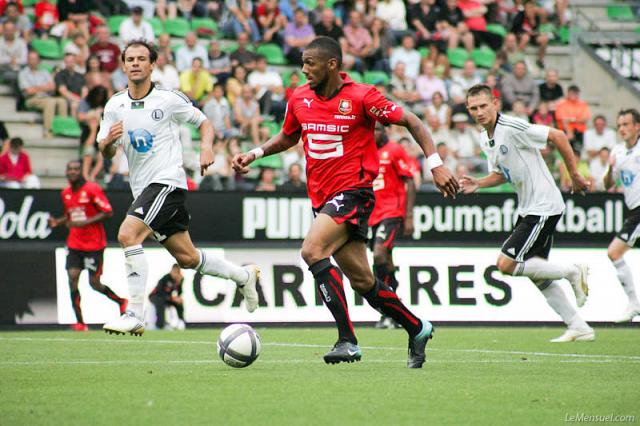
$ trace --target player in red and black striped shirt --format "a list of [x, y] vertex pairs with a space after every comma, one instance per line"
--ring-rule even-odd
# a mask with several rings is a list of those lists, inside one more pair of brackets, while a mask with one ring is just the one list
[[[444, 167], [424, 126], [414, 114], [387, 100], [371, 85], [356, 83], [340, 70], [342, 55], [340, 46], [333, 38], [317, 37], [304, 50], [302, 71], [308, 83], [297, 88], [289, 99], [283, 129], [260, 147], [234, 158], [233, 165], [236, 171], [246, 174], [250, 163], [261, 156], [275, 154], [296, 145], [302, 138], [306, 157], [308, 193], [316, 216], [302, 246], [302, 256], [314, 276], [318, 288], [338, 327], [339, 337], [333, 349], [323, 357], [326, 363], [352, 362], [361, 359], [361, 352], [349, 316], [340, 270], [347, 275], [352, 287], [378, 311], [393, 318], [405, 328], [409, 335], [409, 351], [408, 368], [422, 368], [425, 346], [432, 333], [432, 324], [416, 317], [383, 282], [375, 278], [369, 266], [366, 253], [368, 220], [375, 202], [372, 185], [378, 173], [378, 154], [373, 134], [376, 121], [397, 124], [408, 128], [429, 159], [437, 187], [446, 195], [455, 196], [459, 188], [458, 183], [449, 170]], [[339, 271], [330, 261], [330, 256], [341, 266]]]

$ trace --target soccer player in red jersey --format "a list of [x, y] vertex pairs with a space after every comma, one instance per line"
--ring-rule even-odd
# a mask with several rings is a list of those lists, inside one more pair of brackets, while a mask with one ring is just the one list
[[89, 280], [91, 287], [119, 305], [121, 314], [126, 310], [127, 300], [118, 296], [107, 286], [101, 283], [103, 260], [103, 253], [106, 246], [106, 235], [102, 222], [112, 216], [112, 208], [100, 186], [95, 183], [86, 181], [82, 176], [82, 166], [80, 160], [74, 160], [67, 163], [66, 176], [70, 185], [61, 192], [65, 215], [59, 218], [50, 217], [48, 221], [50, 227], [54, 228], [61, 225], [66, 225], [69, 229], [67, 240], [68, 253], [66, 263], [73, 307], [77, 321], [72, 327], [75, 331], [85, 331], [89, 328], [84, 322], [80, 304], [81, 300], [78, 284], [80, 274], [83, 269], [87, 269], [89, 273]]
[[233, 166], [238, 173], [246, 173], [251, 162], [258, 158], [283, 151], [295, 145], [302, 139], [307, 163], [307, 184], [315, 218], [303, 243], [301, 254], [313, 275], [324, 302], [333, 315], [338, 327], [339, 338], [331, 351], [323, 357], [326, 363], [352, 362], [360, 360], [361, 354], [347, 308], [341, 273], [330, 261], [331, 255], [349, 279], [351, 286], [368, 301], [371, 306], [400, 323], [409, 333], [409, 347], [408, 368], [421, 368], [425, 357], [425, 347], [433, 329], [431, 323], [419, 319], [403, 305], [394, 292], [373, 275], [366, 256], [366, 242], [368, 230], [368, 220], [375, 202], [372, 185], [379, 169], [378, 154], [373, 135], [375, 122], [394, 123], [408, 128], [427, 156], [438, 188], [447, 196], [455, 196], [460, 186], [449, 170], [444, 167], [424, 126], [416, 116], [384, 98], [372, 85], [354, 83], [346, 74], [340, 72], [342, 57], [340, 45], [330, 37], [317, 37], [304, 50], [302, 71], [309, 83], [297, 88], [289, 100], [283, 129], [260, 147], [234, 157]]
[[[380, 160], [379, 173], [373, 183], [373, 188], [375, 196], [375, 206], [369, 220], [373, 238], [370, 242], [374, 260], [373, 269], [376, 277], [391, 289], [395, 293], [398, 285], [395, 275], [395, 267], [392, 256], [392, 251], [397, 237], [401, 234], [410, 235], [413, 231], [413, 207], [415, 200], [416, 187], [413, 178], [414, 174], [409, 156], [401, 145], [389, 140], [384, 126], [378, 121], [375, 125], [374, 136]], [[380, 321], [376, 324], [376, 328], [383, 328], [400, 326], [389, 317], [382, 315]]]

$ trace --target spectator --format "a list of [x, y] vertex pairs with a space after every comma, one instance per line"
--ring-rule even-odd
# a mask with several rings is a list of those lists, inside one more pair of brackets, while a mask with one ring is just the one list
[[525, 61], [526, 57], [525, 53], [519, 49], [516, 35], [512, 33], [508, 33], [505, 37], [501, 52], [505, 57], [506, 61], [502, 65], [502, 69], [504, 73], [508, 73], [512, 71], [516, 63]]
[[511, 111], [507, 114], [509, 114], [515, 117], [522, 119], [523, 121], [530, 122], [529, 116], [527, 113], [527, 108], [523, 101], [519, 100], [516, 100], [511, 106]]
[[68, 53], [64, 57], [64, 68], [57, 73], [54, 78], [57, 94], [65, 99], [70, 109], [71, 116], [75, 117], [81, 99], [86, 95], [87, 89], [85, 85], [85, 76], [74, 69], [77, 62], [75, 55]]
[[471, 52], [474, 47], [474, 39], [473, 35], [469, 30], [465, 23], [465, 18], [463, 12], [457, 5], [457, 0], [446, 0], [439, 11], [438, 20], [438, 25], [440, 29], [440, 34], [443, 34], [448, 40], [448, 48], [456, 48], [461, 40], [467, 52]]
[[216, 137], [221, 140], [225, 139], [229, 137], [238, 135], [238, 130], [232, 127], [232, 115], [231, 106], [228, 101], [224, 96], [224, 90], [221, 83], [214, 83], [212, 94], [208, 99], [203, 108], [203, 112], [211, 122], [216, 133]]
[[448, 85], [451, 78], [450, 65], [447, 55], [444, 53], [440, 53], [437, 57], [436, 62], [435, 73], [439, 78], [443, 79], [446, 83]]
[[200, 184], [199, 191], [212, 191], [233, 190], [235, 189], [234, 172], [231, 166], [231, 160], [230, 156], [227, 152], [227, 144], [219, 139], [214, 145], [214, 163], [205, 171], [205, 175]]
[[39, 54], [34, 51], [28, 52], [28, 66], [22, 69], [18, 76], [18, 80], [19, 88], [26, 97], [25, 104], [28, 108], [36, 109], [43, 112], [44, 130], [44, 137], [47, 138], [51, 137], [51, 127], [53, 120], [55, 114], [67, 116], [67, 105], [65, 99], [61, 97], [53, 96], [55, 91], [55, 84], [51, 75], [48, 71], [38, 69], [40, 58]]
[[209, 63], [209, 72], [216, 78], [217, 82], [224, 84], [231, 74], [231, 60], [229, 54], [228, 54], [220, 49], [220, 43], [216, 40], [211, 40], [208, 53]]
[[296, 9], [301, 9], [307, 14], [308, 10], [303, 0], [280, 0], [279, 4], [279, 8], [280, 12], [284, 15], [287, 21], [290, 22], [294, 20], [295, 14]]
[[555, 112], [557, 101], [563, 98], [564, 94], [562, 86], [558, 84], [558, 71], [554, 69], [547, 69], [545, 72], [545, 78], [544, 82], [540, 84], [539, 89], [540, 95], [540, 99], [547, 102], [551, 112]]
[[95, 35], [96, 41], [90, 46], [90, 53], [98, 57], [102, 65], [102, 69], [108, 73], [112, 73], [118, 67], [120, 54], [120, 48], [115, 44], [110, 41], [110, 33], [108, 27], [104, 25], [102, 25], [96, 28]]
[[512, 104], [519, 99], [525, 104], [527, 116], [532, 116], [536, 109], [540, 100], [540, 93], [539, 88], [533, 79], [528, 73], [526, 63], [522, 61], [515, 64], [512, 74], [505, 76], [502, 82], [502, 87], [504, 108], [508, 110], [512, 108]]
[[99, 85], [89, 90], [78, 106], [78, 119], [82, 128], [81, 142], [82, 168], [83, 177], [88, 181], [95, 181], [103, 166], [103, 159], [97, 148], [97, 133], [104, 108], [109, 98], [109, 91], [103, 86]]
[[438, 11], [435, 7], [435, 0], [421, 0], [411, 6], [408, 14], [410, 18], [409, 26], [417, 35], [417, 45], [430, 48], [429, 58], [435, 61], [439, 48], [442, 43], [437, 34], [437, 30], [436, 26], [439, 19], [439, 15]]
[[276, 190], [275, 179], [275, 170], [271, 168], [265, 167], [261, 167], [258, 179], [258, 183], [254, 191], [267, 192], [272, 192]]
[[450, 133], [451, 137], [447, 145], [450, 150], [461, 163], [465, 165], [471, 170], [475, 172], [483, 171], [482, 168], [486, 166], [486, 161], [480, 157], [481, 152], [480, 143], [480, 134], [475, 128], [469, 125], [468, 117], [466, 114], [458, 113], [453, 116], [453, 122], [454, 126]]
[[245, 33], [255, 43], [260, 42], [260, 33], [257, 25], [253, 17], [253, 5], [251, 0], [224, 0], [225, 8], [221, 19], [223, 32], [233, 38], [239, 38], [240, 33]]
[[408, 78], [415, 80], [418, 76], [420, 72], [421, 60], [420, 53], [415, 48], [415, 43], [412, 35], [408, 34], [402, 37], [401, 46], [394, 48], [390, 58], [390, 63], [391, 69], [395, 69], [396, 65], [401, 62], [405, 64], [405, 73]]
[[304, 9], [299, 8], [295, 10], [293, 22], [288, 23], [284, 30], [284, 37], [285, 41], [284, 48], [284, 52], [290, 64], [297, 65], [302, 65], [302, 50], [315, 38], [315, 34], [313, 28], [308, 22], [306, 13]]
[[206, 94], [212, 91], [213, 87], [213, 79], [206, 69], [204, 68], [202, 59], [198, 57], [194, 57], [192, 61], [192, 65], [191, 69], [184, 71], [180, 74], [180, 90], [191, 99], [194, 104], [199, 107], [201, 101]]
[[0, 187], [16, 189], [24, 188], [29, 189], [35, 189], [40, 188], [40, 183], [38, 177], [32, 174], [32, 170], [29, 155], [23, 149], [24, 142], [21, 138], [17, 137], [11, 139], [9, 143], [9, 151], [0, 156]]
[[125, 44], [132, 40], [139, 39], [143, 39], [154, 44], [155, 40], [155, 36], [151, 24], [143, 19], [143, 12], [142, 7], [136, 6], [131, 9], [131, 16], [120, 23], [119, 32], [119, 37]]
[[180, 17], [190, 21], [195, 17], [202, 17], [206, 16], [207, 9], [206, 6], [197, 0], [179, 0], [175, 1], [170, 1], [168, 4], [168, 18], [173, 19]]
[[129, 190], [129, 171], [128, 162], [122, 145], [119, 145], [116, 149], [116, 154], [111, 160], [111, 164], [109, 170], [109, 180], [107, 186], [108, 190]]
[[185, 37], [185, 45], [179, 48], [176, 53], [176, 68], [181, 73], [188, 70], [192, 67], [193, 61], [195, 58], [199, 58], [204, 68], [208, 71], [210, 65], [207, 51], [205, 47], [197, 43], [197, 38], [195, 32], [189, 32]]
[[16, 91], [16, 84], [20, 68], [27, 63], [27, 43], [16, 32], [15, 24], [11, 22], [7, 22], [2, 26], [3, 38], [0, 39], [0, 75], [3, 81], [9, 84], [14, 91]]
[[314, 25], [314, 31], [317, 36], [326, 36], [335, 39], [343, 45], [346, 41], [344, 37], [344, 33], [342, 28], [337, 22], [335, 15], [334, 10], [330, 8], [325, 8], [320, 15], [320, 21]]
[[465, 17], [465, 24], [472, 33], [474, 37], [474, 44], [478, 46], [485, 43], [493, 50], [498, 50], [502, 45], [503, 41], [501, 36], [487, 31], [487, 22], [485, 16], [488, 11], [487, 6], [481, 2], [476, 0], [458, 0], [458, 6], [462, 11]]
[[131, 12], [135, 10], [139, 10], [142, 17], [149, 19], [153, 17], [156, 10], [156, 5], [154, 0], [124, 0]]
[[238, 47], [235, 51], [231, 53], [230, 58], [232, 67], [239, 65], [243, 67], [248, 71], [252, 71], [255, 67], [255, 63], [257, 56], [256, 54], [248, 50], [247, 48], [249, 41], [249, 37], [248, 33], [242, 32], [238, 34], [237, 42], [238, 40]]
[[580, 99], [580, 90], [577, 86], [573, 85], [568, 88], [568, 92], [566, 97], [557, 103], [555, 112], [558, 128], [566, 133], [569, 140], [574, 148], [578, 149], [582, 148], [583, 136], [587, 128], [587, 123], [591, 118], [591, 114], [589, 106], [586, 102]]
[[259, 103], [255, 99], [255, 94], [251, 86], [245, 83], [242, 88], [242, 96], [236, 99], [234, 107], [234, 113], [235, 119], [239, 126], [241, 134], [245, 137], [250, 137], [255, 145], [260, 145], [259, 126], [262, 121]]
[[86, 71], [86, 62], [90, 54], [90, 50], [87, 44], [87, 39], [84, 34], [80, 31], [75, 31], [70, 34], [71, 42], [66, 44], [63, 50], [65, 54], [70, 53], [75, 55], [76, 65], [76, 71], [83, 73]]
[[11, 3], [15, 3], [18, 7], [18, 10], [20, 14], [24, 14], [25, 11], [23, 1], [21, 0], [0, 0], [0, 15], [3, 15], [7, 6]]
[[178, 264], [174, 264], [171, 268], [170, 272], [162, 277], [158, 282], [156, 286], [149, 295], [149, 299], [155, 308], [156, 314], [156, 327], [159, 331], [165, 328], [165, 311], [167, 307], [175, 307], [179, 319], [177, 329], [185, 329], [184, 316], [184, 305], [182, 296], [182, 289], [184, 278]]
[[277, 191], [296, 192], [306, 192], [306, 185], [302, 178], [302, 168], [299, 163], [294, 163], [289, 166], [288, 171], [288, 180], [282, 184], [277, 186]]
[[398, 62], [395, 66], [390, 81], [391, 93], [395, 99], [401, 104], [410, 108], [412, 108], [421, 102], [420, 94], [416, 89], [415, 80], [408, 77], [405, 72], [405, 64], [402, 62]]
[[166, 33], [158, 36], [158, 45], [157, 47], [159, 55], [163, 53], [167, 55], [168, 63], [174, 64], [175, 56], [171, 46], [171, 36]]
[[491, 88], [492, 90], [492, 94], [500, 103], [502, 98], [502, 93], [500, 89], [498, 84], [498, 80], [495, 74], [491, 73], [487, 73], [485, 77], [485, 84]]
[[540, 32], [540, 28], [542, 21], [542, 17], [534, 0], [525, 0], [524, 5], [524, 10], [519, 11], [514, 17], [511, 31], [516, 34], [519, 40], [519, 47], [522, 52], [530, 42], [538, 47], [538, 57], [536, 63], [540, 69], [544, 69], [544, 59], [549, 38], [546, 34]]
[[408, 29], [406, 16], [407, 12], [405, 4], [402, 0], [379, 0], [376, 5], [375, 10], [375, 16], [388, 24], [388, 26], [392, 33], [395, 39], [402, 37], [406, 34]]
[[607, 123], [606, 118], [602, 115], [596, 115], [593, 120], [593, 128], [587, 129], [584, 134], [584, 149], [587, 159], [591, 161], [597, 156], [598, 156], [602, 148], [607, 148], [610, 152], [617, 143], [616, 132], [612, 129], [607, 127]]
[[477, 73], [475, 63], [470, 59], [464, 62], [462, 73], [453, 77], [450, 89], [450, 96], [454, 104], [461, 105], [465, 103], [466, 91], [473, 85], [481, 83], [482, 81], [481, 77]]
[[65, 34], [78, 30], [82, 31], [87, 39], [89, 36], [89, 16], [90, 6], [88, 1], [84, 0], [57, 0], [57, 5], [60, 21], [64, 23], [65, 29]]
[[233, 68], [232, 75], [226, 82], [225, 88], [227, 98], [232, 107], [234, 107], [236, 102], [237, 98], [241, 97], [242, 93], [242, 89], [245, 84], [247, 84], [246, 77], [247, 73], [245, 68], [241, 66], [237, 66]]
[[442, 142], [447, 142], [451, 139], [451, 135], [448, 127], [443, 124], [445, 123], [441, 121], [437, 115], [429, 115], [426, 119], [428, 129], [435, 144]]
[[599, 150], [596, 156], [590, 159], [589, 164], [589, 172], [593, 179], [594, 188], [591, 188], [595, 191], [605, 191], [604, 183], [603, 179], [608, 170], [610, 161], [610, 149], [603, 145]]
[[286, 106], [284, 99], [284, 91], [283, 82], [280, 74], [272, 70], [268, 70], [267, 65], [267, 59], [263, 56], [259, 54], [256, 64], [256, 69], [249, 74], [248, 79], [248, 83], [254, 90], [256, 94], [256, 98], [259, 102], [262, 114], [267, 115], [276, 115], [276, 121], [282, 121], [284, 117], [284, 113]]
[[[596, 186], [594, 179], [591, 175], [590, 170], [589, 163], [580, 157], [580, 150], [573, 146], [573, 152], [577, 165], [577, 170], [584, 178], [590, 182], [589, 190], [593, 191]], [[562, 192], [570, 192], [573, 190], [572, 181], [567, 168], [564, 162], [558, 159], [560, 174], [560, 188]]]
[[296, 88], [300, 86], [301, 78], [301, 73], [297, 71], [292, 71], [289, 77], [289, 84], [285, 89], [285, 101], [288, 101], [289, 99], [292, 95]]
[[279, 32], [283, 30], [287, 24], [287, 20], [285, 16], [279, 12], [278, 0], [262, 0], [258, 5], [256, 9], [256, 20], [261, 32], [263, 42], [273, 42], [279, 45], [283, 45]]
[[31, 38], [31, 34], [32, 26], [30, 21], [28, 17], [21, 13], [18, 4], [14, 3], [8, 3], [5, 8], [2, 18], [0, 18], [0, 23], [3, 25], [9, 22], [14, 23], [15, 29], [25, 41], [29, 42]]
[[372, 49], [368, 59], [368, 67], [373, 70], [383, 71], [390, 74], [391, 69], [389, 64], [390, 60], [389, 56], [391, 51], [396, 45], [396, 41], [392, 33], [388, 28], [388, 26], [381, 18], [375, 17], [370, 26], [370, 30], [372, 38]]
[[180, 86], [180, 78], [178, 72], [174, 66], [170, 64], [166, 53], [161, 53], [159, 55], [152, 73], [151, 78], [153, 82], [158, 84], [159, 86], [168, 90], [177, 90]]
[[102, 67], [99, 57], [95, 55], [90, 55], [86, 63], [86, 72], [84, 76], [87, 88], [91, 89], [97, 86], [104, 86], [108, 91], [110, 97], [113, 92], [113, 89], [109, 73], [106, 72]]
[[362, 14], [356, 10], [352, 10], [349, 14], [349, 23], [343, 29], [346, 41], [346, 55], [348, 59], [354, 63], [354, 67], [359, 71], [363, 70], [367, 59], [372, 52], [373, 46], [373, 42], [371, 34], [364, 26], [362, 22]]
[[539, 105], [537, 110], [532, 119], [533, 124], [543, 125], [549, 127], [556, 127], [555, 121], [553, 113], [549, 110], [548, 103], [543, 101]]
[[437, 91], [432, 94], [431, 104], [426, 107], [425, 114], [427, 117], [432, 116], [436, 116], [443, 125], [447, 128], [449, 128], [451, 124], [451, 117], [452, 113], [451, 109], [445, 101], [445, 99], [442, 92]]
[[35, 27], [34, 31], [38, 36], [42, 36], [49, 33], [49, 32], [55, 25], [59, 23], [59, 13], [56, 4], [50, 0], [41, 0], [34, 6]]
[[4, 154], [4, 153], [8, 152], [10, 140], [9, 139], [9, 134], [3, 121], [0, 120], [0, 155]]
[[431, 104], [434, 93], [438, 92], [443, 95], [445, 102], [447, 99], [446, 92], [446, 87], [443, 80], [439, 78], [435, 75], [435, 64], [427, 58], [424, 58], [422, 62], [422, 72], [416, 81], [416, 88], [420, 95], [423, 103], [427, 106]]
[[128, 84], [128, 79], [126, 75], [123, 71], [120, 65], [111, 75], [111, 84], [114, 91], [118, 92], [126, 89]]
[[107, 1], [99, 0], [90, 1], [92, 7], [98, 14], [102, 16], [107, 17], [118, 15], [129, 15], [129, 6], [122, 0], [111, 0]]

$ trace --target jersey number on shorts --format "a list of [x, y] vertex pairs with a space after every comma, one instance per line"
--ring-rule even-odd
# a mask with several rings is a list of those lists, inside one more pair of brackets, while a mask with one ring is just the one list
[[342, 135], [322, 134], [307, 134], [308, 148], [308, 153], [309, 157], [320, 160], [331, 158], [340, 157], [344, 155], [344, 148], [342, 142]]

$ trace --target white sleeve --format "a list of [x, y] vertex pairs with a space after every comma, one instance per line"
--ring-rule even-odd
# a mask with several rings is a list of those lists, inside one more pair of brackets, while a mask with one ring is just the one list
[[545, 148], [548, 140], [549, 132], [549, 127], [542, 125], [537, 125], [530, 125], [524, 130], [516, 130], [511, 132], [511, 137], [515, 145], [521, 148], [528, 148], [541, 149]]
[[197, 108], [193, 105], [188, 97], [179, 91], [171, 91], [176, 96], [172, 96], [173, 100], [169, 105], [170, 110], [169, 111], [174, 120], [179, 123], [188, 123], [198, 128], [207, 117]]
[[[110, 102], [105, 107], [96, 139], [100, 141], [104, 139], [108, 136], [111, 126], [117, 122], [117, 117], [114, 111], [110, 107]], [[122, 141], [122, 137], [113, 145], [120, 145]]]

